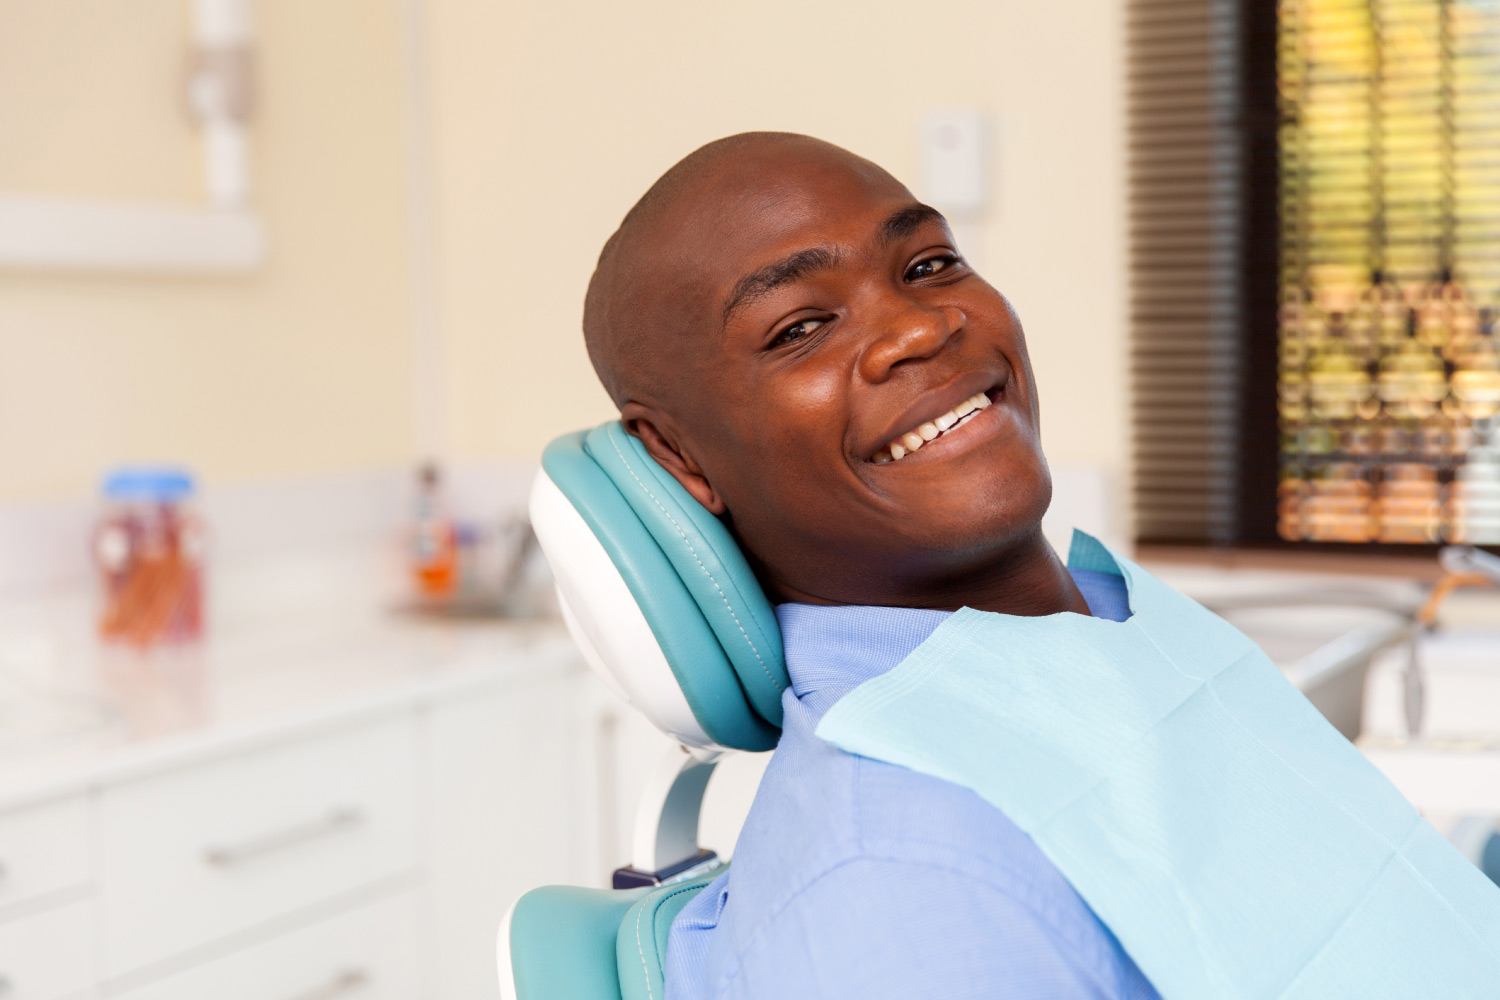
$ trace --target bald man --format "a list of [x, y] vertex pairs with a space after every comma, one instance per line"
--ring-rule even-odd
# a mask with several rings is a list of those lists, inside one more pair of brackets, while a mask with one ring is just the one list
[[1023, 616], [1073, 611], [1122, 621], [1130, 613], [1120, 577], [1065, 568], [1039, 530], [1052, 490], [1038, 438], [1039, 406], [1021, 325], [1005, 298], [967, 266], [943, 218], [875, 164], [808, 136], [753, 132], [710, 143], [671, 168], [636, 205], [604, 248], [585, 303], [584, 329], [590, 355], [627, 428], [686, 489], [734, 532], [778, 612], [792, 685], [784, 697], [784, 731], [733, 854], [734, 867], [699, 894], [672, 925], [666, 968], [667, 998], [1149, 998], [1158, 995], [1109, 931], [1026, 834], [972, 791], [936, 778], [846, 753], [820, 741], [813, 730], [831, 706], [860, 683], [894, 667], [960, 606]]

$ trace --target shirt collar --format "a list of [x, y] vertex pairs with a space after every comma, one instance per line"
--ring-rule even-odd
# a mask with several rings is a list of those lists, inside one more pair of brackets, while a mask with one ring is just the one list
[[[776, 607], [793, 694], [816, 716], [821, 716], [838, 698], [863, 682], [893, 669], [933, 633], [952, 612], [913, 608], [847, 605], [831, 606], [788, 603]], [[1091, 536], [1075, 530], [1067, 564], [1094, 615], [1119, 621], [1131, 616], [1119, 566], [1108, 549]]]
[[793, 692], [800, 700], [819, 692], [842, 693], [895, 667], [930, 635], [951, 613], [926, 609], [867, 606], [819, 606], [791, 603], [776, 607]]

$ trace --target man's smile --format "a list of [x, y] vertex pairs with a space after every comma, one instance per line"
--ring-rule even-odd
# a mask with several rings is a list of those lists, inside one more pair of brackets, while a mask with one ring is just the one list
[[992, 373], [975, 373], [923, 394], [901, 413], [877, 439], [883, 441], [866, 460], [879, 466], [906, 460], [926, 447], [930, 457], [947, 454], [988, 434], [973, 432], [998, 429], [997, 413], [984, 413], [995, 403], [1001, 401], [1012, 374], [1008, 371], [998, 378]]

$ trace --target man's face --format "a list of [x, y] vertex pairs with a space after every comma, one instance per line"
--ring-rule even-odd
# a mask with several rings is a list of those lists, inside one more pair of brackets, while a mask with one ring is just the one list
[[682, 391], [690, 397], [671, 430], [726, 507], [735, 533], [759, 564], [776, 597], [859, 603], [921, 604], [921, 594], [941, 605], [944, 583], [980, 569], [1035, 533], [1050, 496], [1050, 480], [1039, 445], [1037, 399], [1020, 323], [1004, 298], [965, 264], [943, 219], [873, 165], [834, 150], [824, 156], [798, 155], [791, 164], [745, 164], [704, 196], [675, 233], [661, 264], [677, 269], [674, 294], [693, 289], [709, 307], [695, 311], [698, 349], [668, 363], [691, 365], [694, 375]]

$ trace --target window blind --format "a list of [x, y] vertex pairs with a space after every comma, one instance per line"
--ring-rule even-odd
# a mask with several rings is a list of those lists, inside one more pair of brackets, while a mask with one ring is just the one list
[[1239, 0], [1129, 0], [1127, 19], [1129, 301], [1133, 398], [1135, 535], [1142, 541], [1230, 543], [1237, 537], [1242, 386], [1244, 185], [1241, 58], [1243, 28]]

